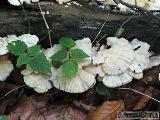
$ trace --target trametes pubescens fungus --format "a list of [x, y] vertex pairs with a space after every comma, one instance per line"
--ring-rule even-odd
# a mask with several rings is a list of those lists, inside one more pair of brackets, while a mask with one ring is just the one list
[[19, 6], [24, 3], [31, 4], [31, 2], [38, 2], [40, 0], [8, 0], [8, 1], [11, 5], [18, 6]]
[[9, 59], [8, 58], [8, 54], [7, 56], [8, 51], [7, 48], [7, 44], [8, 44], [4, 38], [0, 37], [0, 81], [2, 81], [6, 80], [6, 79], [10, 74], [13, 69], [13, 65]]
[[[124, 2], [128, 4], [137, 6], [148, 10], [160, 10], [160, 1], [158, 0], [121, 0]], [[124, 12], [128, 11], [131, 11], [131, 9], [121, 3], [117, 0], [118, 3], [113, 2], [115, 1], [113, 0], [97, 0], [103, 3], [105, 6], [105, 4], [112, 5], [116, 5], [117, 4], [117, 5], [120, 9], [122, 11], [126, 11]]]
[[41, 93], [47, 92], [48, 90], [52, 88], [52, 85], [50, 81], [49, 82], [51, 75], [45, 74], [37, 73], [31, 69], [31, 68], [27, 66], [27, 68], [20, 73], [24, 76], [23, 78], [26, 85], [34, 89], [36, 92]]
[[[84, 51], [84, 52], [89, 56], [82, 60], [79, 60], [78, 63], [78, 69], [76, 75], [72, 78], [70, 78], [63, 74], [62, 66], [61, 66], [55, 70], [55, 71], [52, 75], [52, 76], [51, 80], [55, 88], [71, 93], [79, 93], [84, 92], [90, 88], [93, 87], [96, 81], [95, 79], [95, 75], [90, 74], [90, 73], [85, 71], [83, 68], [85, 66], [89, 66], [87, 65], [91, 64], [92, 46], [91, 42], [89, 38], [83, 38], [85, 39], [75, 41], [76, 45], [72, 48], [73, 50], [76, 49], [80, 49]], [[59, 45], [54, 45], [52, 49], [51, 47], [50, 50], [53, 52], [50, 52], [47, 50], [51, 57], [56, 51], [57, 53], [57, 48], [60, 48]], [[68, 70], [70, 69], [71, 65], [68, 69]]]
[[37, 44], [37, 43], [39, 40], [37, 36], [28, 34], [23, 34], [25, 35], [22, 35], [18, 37], [14, 35], [7, 35], [9, 36], [2, 38], [1, 36], [0, 41], [0, 64], [1, 68], [0, 66], [1, 70], [0, 72], [1, 76], [0, 81], [2, 81], [6, 80], [6, 79], [10, 74], [13, 69], [13, 65], [9, 59], [8, 60], [8, 55], [7, 55], [9, 51], [8, 50], [7, 45], [12, 42], [15, 41], [20, 40], [25, 42], [28, 46], [29, 47], [33, 45]]
[[60, 4], [66, 3], [70, 1], [72, 0], [55, 0]]
[[143, 76], [143, 71], [149, 68], [150, 58], [151, 54], [149, 51], [149, 47], [150, 47], [147, 43], [139, 41], [136, 39], [134, 39], [131, 43], [127, 40], [123, 38], [122, 38], [111, 37], [107, 38], [107, 46], [102, 45], [99, 51], [97, 51], [97, 55], [93, 56], [92, 57], [93, 66], [89, 68], [86, 67], [85, 69], [92, 74], [99, 74], [100, 77], [104, 84], [105, 85], [112, 88], [121, 86], [126, 84], [132, 81], [133, 78], [137, 79], [141, 79]]
[[[19, 61], [19, 65], [15, 64], [17, 66], [26, 64], [26, 69], [21, 72], [24, 76], [24, 80], [25, 84], [34, 89], [37, 93], [42, 93], [46, 92], [54, 86], [56, 88], [63, 91], [71, 93], [81, 93], [86, 91], [95, 85], [96, 81], [96, 75], [98, 80], [103, 82], [105, 86], [112, 88], [118, 87], [126, 84], [132, 81], [133, 78], [138, 79], [143, 78], [143, 71], [147, 69], [151, 68], [160, 64], [159, 59], [160, 61], [160, 56], [153, 56], [153, 53], [149, 52], [150, 45], [145, 42], [140, 41], [135, 39], [130, 42], [124, 38], [110, 37], [107, 38], [107, 45], [97, 46], [99, 47], [92, 47], [91, 39], [85, 38], [81, 40], [77, 40], [75, 41], [69, 38], [63, 37], [60, 39], [59, 44], [56, 44], [52, 47], [42, 51], [40, 46], [36, 45], [39, 40], [37, 36], [28, 34], [25, 34], [18, 37], [14, 35], [10, 35], [7, 37], [1, 38], [0, 45], [1, 52], [0, 55], [0, 64], [2, 63], [3, 68], [4, 68], [0, 74], [4, 74], [0, 77], [1, 81], [5, 80], [13, 69], [13, 66], [6, 55], [8, 51], [15, 55], [23, 56]], [[21, 51], [23, 53], [19, 55], [19, 50], [14, 48], [14, 46], [18, 47]], [[30, 62], [26, 61], [23, 63], [24, 58], [28, 59]], [[18, 52], [18, 54], [14, 53]]]

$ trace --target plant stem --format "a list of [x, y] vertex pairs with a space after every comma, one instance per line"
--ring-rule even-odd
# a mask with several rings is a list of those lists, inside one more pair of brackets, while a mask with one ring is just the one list
[[26, 12], [24, 7], [20, 0], [18, 0], [21, 5], [21, 7], [22, 7], [25, 18], [25, 21], [27, 18], [28, 26], [28, 33], [30, 33], [30, 29], [32, 28], [30, 28], [31, 24], [30, 26], [30, 20], [28, 16], [27, 12]]
[[50, 31], [50, 28], [46, 20], [44, 12], [42, 10], [40, 3], [38, 1], [38, 7], [39, 5], [40, 12], [44, 21], [48, 32], [49, 40], [50, 47], [52, 47], [52, 43]]
[[135, 12], [133, 15], [128, 18], [125, 22], [123, 22], [114, 35], [115, 37], [119, 37], [119, 33], [120, 33], [124, 25], [132, 19], [136, 14]]
[[109, 12], [105, 21], [101, 27], [98, 33], [92, 43], [93, 44], [96, 40], [101, 32], [104, 26], [108, 20], [110, 15], [110, 14]]

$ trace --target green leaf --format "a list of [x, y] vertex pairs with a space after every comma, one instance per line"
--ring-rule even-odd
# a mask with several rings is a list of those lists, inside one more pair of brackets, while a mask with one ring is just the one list
[[27, 64], [31, 59], [31, 57], [25, 53], [23, 54], [22, 54], [18, 57], [16, 66], [19, 67], [22, 65]]
[[83, 50], [79, 49], [75, 49], [71, 50], [71, 56], [72, 58], [77, 60], [81, 60], [85, 58], [89, 57]]
[[46, 56], [42, 53], [39, 53], [31, 59], [28, 63], [29, 66], [35, 71], [42, 73], [47, 73], [45, 74], [50, 73], [51, 73], [51, 66], [47, 60]]
[[108, 89], [103, 83], [99, 83], [96, 87], [96, 92], [100, 95], [105, 96], [110, 94]]
[[39, 45], [36, 45], [29, 47], [27, 52], [28, 52], [29, 55], [33, 56], [40, 52], [41, 50], [41, 46]]
[[8, 117], [5, 115], [1, 115], [0, 118], [0, 120], [8, 120]]
[[57, 52], [50, 58], [54, 61], [61, 61], [65, 59], [66, 57], [67, 59], [67, 51], [65, 50], [61, 50]]
[[10, 53], [15, 54], [13, 55], [19, 56], [21, 54], [25, 53], [25, 52], [27, 48], [27, 45], [22, 41], [18, 40], [16, 41], [15, 41], [11, 43], [8, 44], [7, 47]]
[[60, 38], [59, 42], [61, 46], [67, 48], [71, 48], [75, 46], [76, 45], [75, 41], [70, 38], [65, 37], [61, 37], [63, 38]]
[[63, 73], [69, 78], [71, 79], [72, 78], [75, 76], [78, 70], [78, 65], [76, 61], [74, 60], [68, 60], [70, 61], [66, 61], [62, 66]]

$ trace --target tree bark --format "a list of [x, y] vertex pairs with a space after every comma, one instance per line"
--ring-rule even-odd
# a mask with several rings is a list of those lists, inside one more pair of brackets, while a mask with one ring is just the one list
[[[109, 14], [110, 16], [104, 27], [101, 32], [101, 33], [97, 39], [98, 41], [106, 33], [106, 37], [113, 36], [122, 23], [128, 19], [132, 14], [123, 14], [110, 12], [106, 10], [93, 6], [85, 5], [81, 6], [71, 5], [73, 6], [60, 5], [55, 3], [45, 2], [41, 2], [44, 12], [50, 11], [48, 12], [50, 13], [45, 15], [47, 21], [50, 27], [51, 31], [51, 35], [53, 43], [56, 43], [58, 38], [62, 36], [66, 36], [71, 37], [74, 39], [80, 39], [85, 37], [89, 37], [92, 41], [95, 38], [99, 31], [99, 30]], [[122, 36], [126, 38], [130, 39], [134, 37], [142, 41], [145, 41], [151, 45], [151, 49], [159, 53], [160, 49], [159, 44], [160, 46], [160, 21], [152, 16], [146, 15], [136, 15], [124, 26], [125, 30]], [[28, 32], [28, 26], [27, 21], [24, 20], [23, 15], [23, 11], [19, 8], [15, 10], [11, 9], [0, 10], [0, 36], [5, 36], [9, 34], [14, 34], [19, 35]], [[31, 29], [31, 34], [36, 34], [41, 39], [42, 43], [45, 42], [44, 47], [48, 47], [50, 45], [47, 43], [48, 39], [48, 35], [46, 27], [38, 9], [38, 5], [36, 4], [33, 6], [26, 6], [27, 12], [30, 19]], [[102, 40], [105, 42], [105, 39]]]

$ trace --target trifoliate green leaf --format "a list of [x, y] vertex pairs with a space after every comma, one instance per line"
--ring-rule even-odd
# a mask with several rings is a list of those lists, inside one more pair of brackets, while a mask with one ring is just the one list
[[96, 92], [100, 95], [104, 96], [109, 95], [109, 91], [107, 87], [102, 83], [99, 83], [96, 87]]
[[41, 46], [39, 45], [33, 45], [35, 46], [30, 46], [32, 47], [28, 48], [28, 51], [27, 51], [29, 55], [33, 56], [40, 52], [41, 50]]
[[71, 56], [72, 58], [77, 60], [81, 60], [85, 58], [89, 57], [83, 50], [79, 49], [75, 49], [71, 50]]
[[65, 62], [62, 66], [63, 73], [69, 78], [71, 79], [72, 78], [75, 76], [78, 70], [78, 65], [76, 61], [74, 60], [69, 60]]
[[59, 42], [62, 47], [67, 48], [71, 48], [75, 46], [76, 45], [75, 41], [70, 38], [65, 37], [61, 37], [63, 38], [60, 38]]
[[25, 53], [23, 54], [22, 54], [18, 57], [16, 66], [19, 67], [22, 65], [27, 64], [31, 59], [31, 57]]
[[54, 61], [61, 61], [67, 58], [67, 51], [65, 50], [61, 50], [57, 52], [50, 58]]
[[32, 58], [28, 63], [29, 67], [30, 67], [35, 71], [42, 73], [51, 73], [51, 66], [47, 60], [46, 56], [42, 53], [39, 53], [37, 54], [33, 57]]
[[8, 119], [6, 115], [1, 115], [0, 118], [0, 120], [8, 120]]
[[13, 41], [13, 42], [8, 44], [7, 47], [10, 53], [12, 53], [14, 55], [19, 56], [21, 54], [25, 53], [25, 52], [27, 48], [27, 46], [23, 41], [17, 40], [18, 41]]

